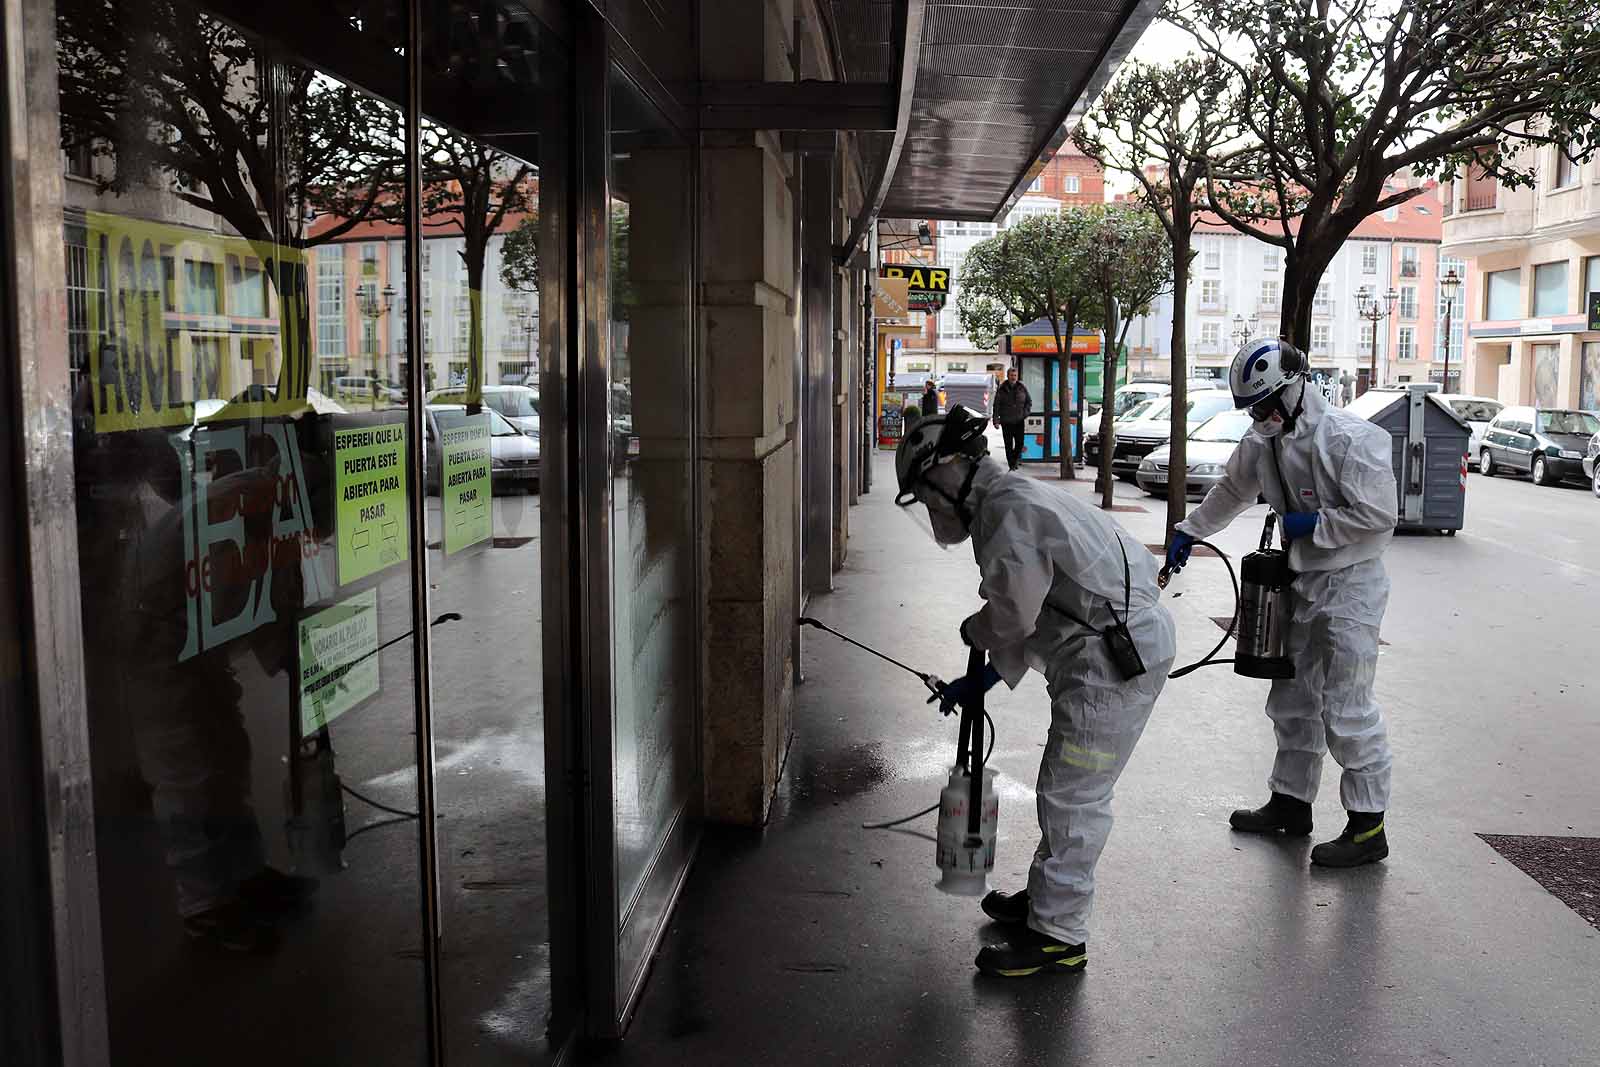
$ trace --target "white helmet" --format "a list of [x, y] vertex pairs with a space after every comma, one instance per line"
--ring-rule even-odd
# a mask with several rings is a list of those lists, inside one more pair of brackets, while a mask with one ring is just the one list
[[1237, 410], [1248, 408], [1262, 403], [1305, 374], [1306, 360], [1304, 354], [1288, 341], [1274, 338], [1259, 338], [1248, 342], [1238, 350], [1229, 371], [1229, 383]]

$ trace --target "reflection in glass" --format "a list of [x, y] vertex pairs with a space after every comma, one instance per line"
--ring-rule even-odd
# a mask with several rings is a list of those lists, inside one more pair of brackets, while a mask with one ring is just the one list
[[366, 266], [340, 243], [359, 227], [381, 224], [403, 205], [403, 115], [375, 93], [397, 100], [404, 75], [397, 42], [379, 26], [343, 26], [342, 52], [364, 71], [365, 89], [285, 60], [307, 42], [271, 42], [182, 0], [59, 0], [56, 13], [64, 166], [70, 359], [87, 695], [113, 1063], [419, 1063], [426, 1049], [420, 919], [404, 398], [372, 387], [401, 377], [375, 363], [399, 331], [393, 320], [363, 318], [362, 283], [404, 300], [404, 275]]
[[615, 798], [619, 893], [624, 915], [641, 887], [650, 864], [691, 793], [696, 766], [694, 628], [692, 390], [688, 311], [690, 266], [690, 154], [629, 80], [614, 72], [611, 79], [610, 334], [610, 406], [612, 489], [612, 578]]
[[570, 869], [551, 870], [547, 825], [542, 554], [563, 549], [541, 539], [542, 441], [561, 429], [540, 419], [541, 366], [558, 366], [561, 358], [559, 322], [541, 330], [545, 310], [560, 298], [560, 176], [567, 152], [564, 127], [570, 95], [562, 50], [518, 4], [490, 2], [467, 9], [446, 0], [425, 0], [424, 24], [435, 30], [422, 54], [423, 320], [431, 326], [422, 359], [428, 384], [425, 448], [431, 611], [460, 619], [433, 632], [432, 679], [443, 945], [440, 979], [448, 1061], [461, 1064], [549, 1063], [563, 1036], [554, 1009], [550, 919], [550, 886], [567, 887]]

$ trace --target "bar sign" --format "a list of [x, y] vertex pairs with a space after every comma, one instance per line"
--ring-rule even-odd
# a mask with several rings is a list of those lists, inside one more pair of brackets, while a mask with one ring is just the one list
[[1587, 329], [1591, 331], [1600, 331], [1600, 290], [1587, 293]]

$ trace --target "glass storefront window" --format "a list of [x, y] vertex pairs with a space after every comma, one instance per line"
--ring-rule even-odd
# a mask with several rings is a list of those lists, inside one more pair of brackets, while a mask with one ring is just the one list
[[630, 81], [615, 70], [610, 80], [610, 418], [612, 525], [611, 599], [613, 640], [615, 829], [620, 920], [624, 924], [654, 859], [689, 801], [697, 767], [695, 699], [695, 576], [692, 358], [690, 349], [691, 205], [692, 157], [687, 147]]
[[423, 1063], [428, 1045], [423, 946], [415, 685], [409, 444], [403, 397], [375, 404], [372, 367], [350, 363], [354, 297], [337, 241], [345, 230], [403, 210], [403, 46], [382, 23], [344, 24], [340, 50], [361, 81], [289, 60], [308, 43], [270, 39], [185, 0], [146, 3], [58, 0], [56, 15], [62, 144], [94, 152], [96, 182], [63, 182], [74, 348], [74, 449], [84, 645], [111, 1061], [121, 1063]]

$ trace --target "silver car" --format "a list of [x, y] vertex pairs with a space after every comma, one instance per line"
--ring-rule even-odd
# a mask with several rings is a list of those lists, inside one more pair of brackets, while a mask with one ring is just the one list
[[[540, 448], [538, 439], [521, 432], [487, 404], [482, 411], [489, 418], [491, 474], [494, 490], [499, 493], [507, 487], [518, 487], [537, 493], [540, 483]], [[439, 492], [441, 473], [439, 442], [442, 431], [459, 425], [466, 417], [466, 409], [463, 405], [429, 404], [425, 408], [424, 469], [425, 485], [429, 495]]]
[[[1248, 411], [1227, 410], [1212, 416], [1188, 435], [1186, 449], [1186, 495], [1203, 495], [1223, 477], [1227, 463], [1239, 442], [1253, 423]], [[1149, 455], [1140, 463], [1136, 476], [1139, 487], [1152, 495], [1165, 496], [1169, 485], [1170, 445], [1163, 445]]]
[[1584, 472], [1590, 478], [1592, 490], [1596, 498], [1600, 498], [1600, 431], [1590, 438], [1582, 464]]

